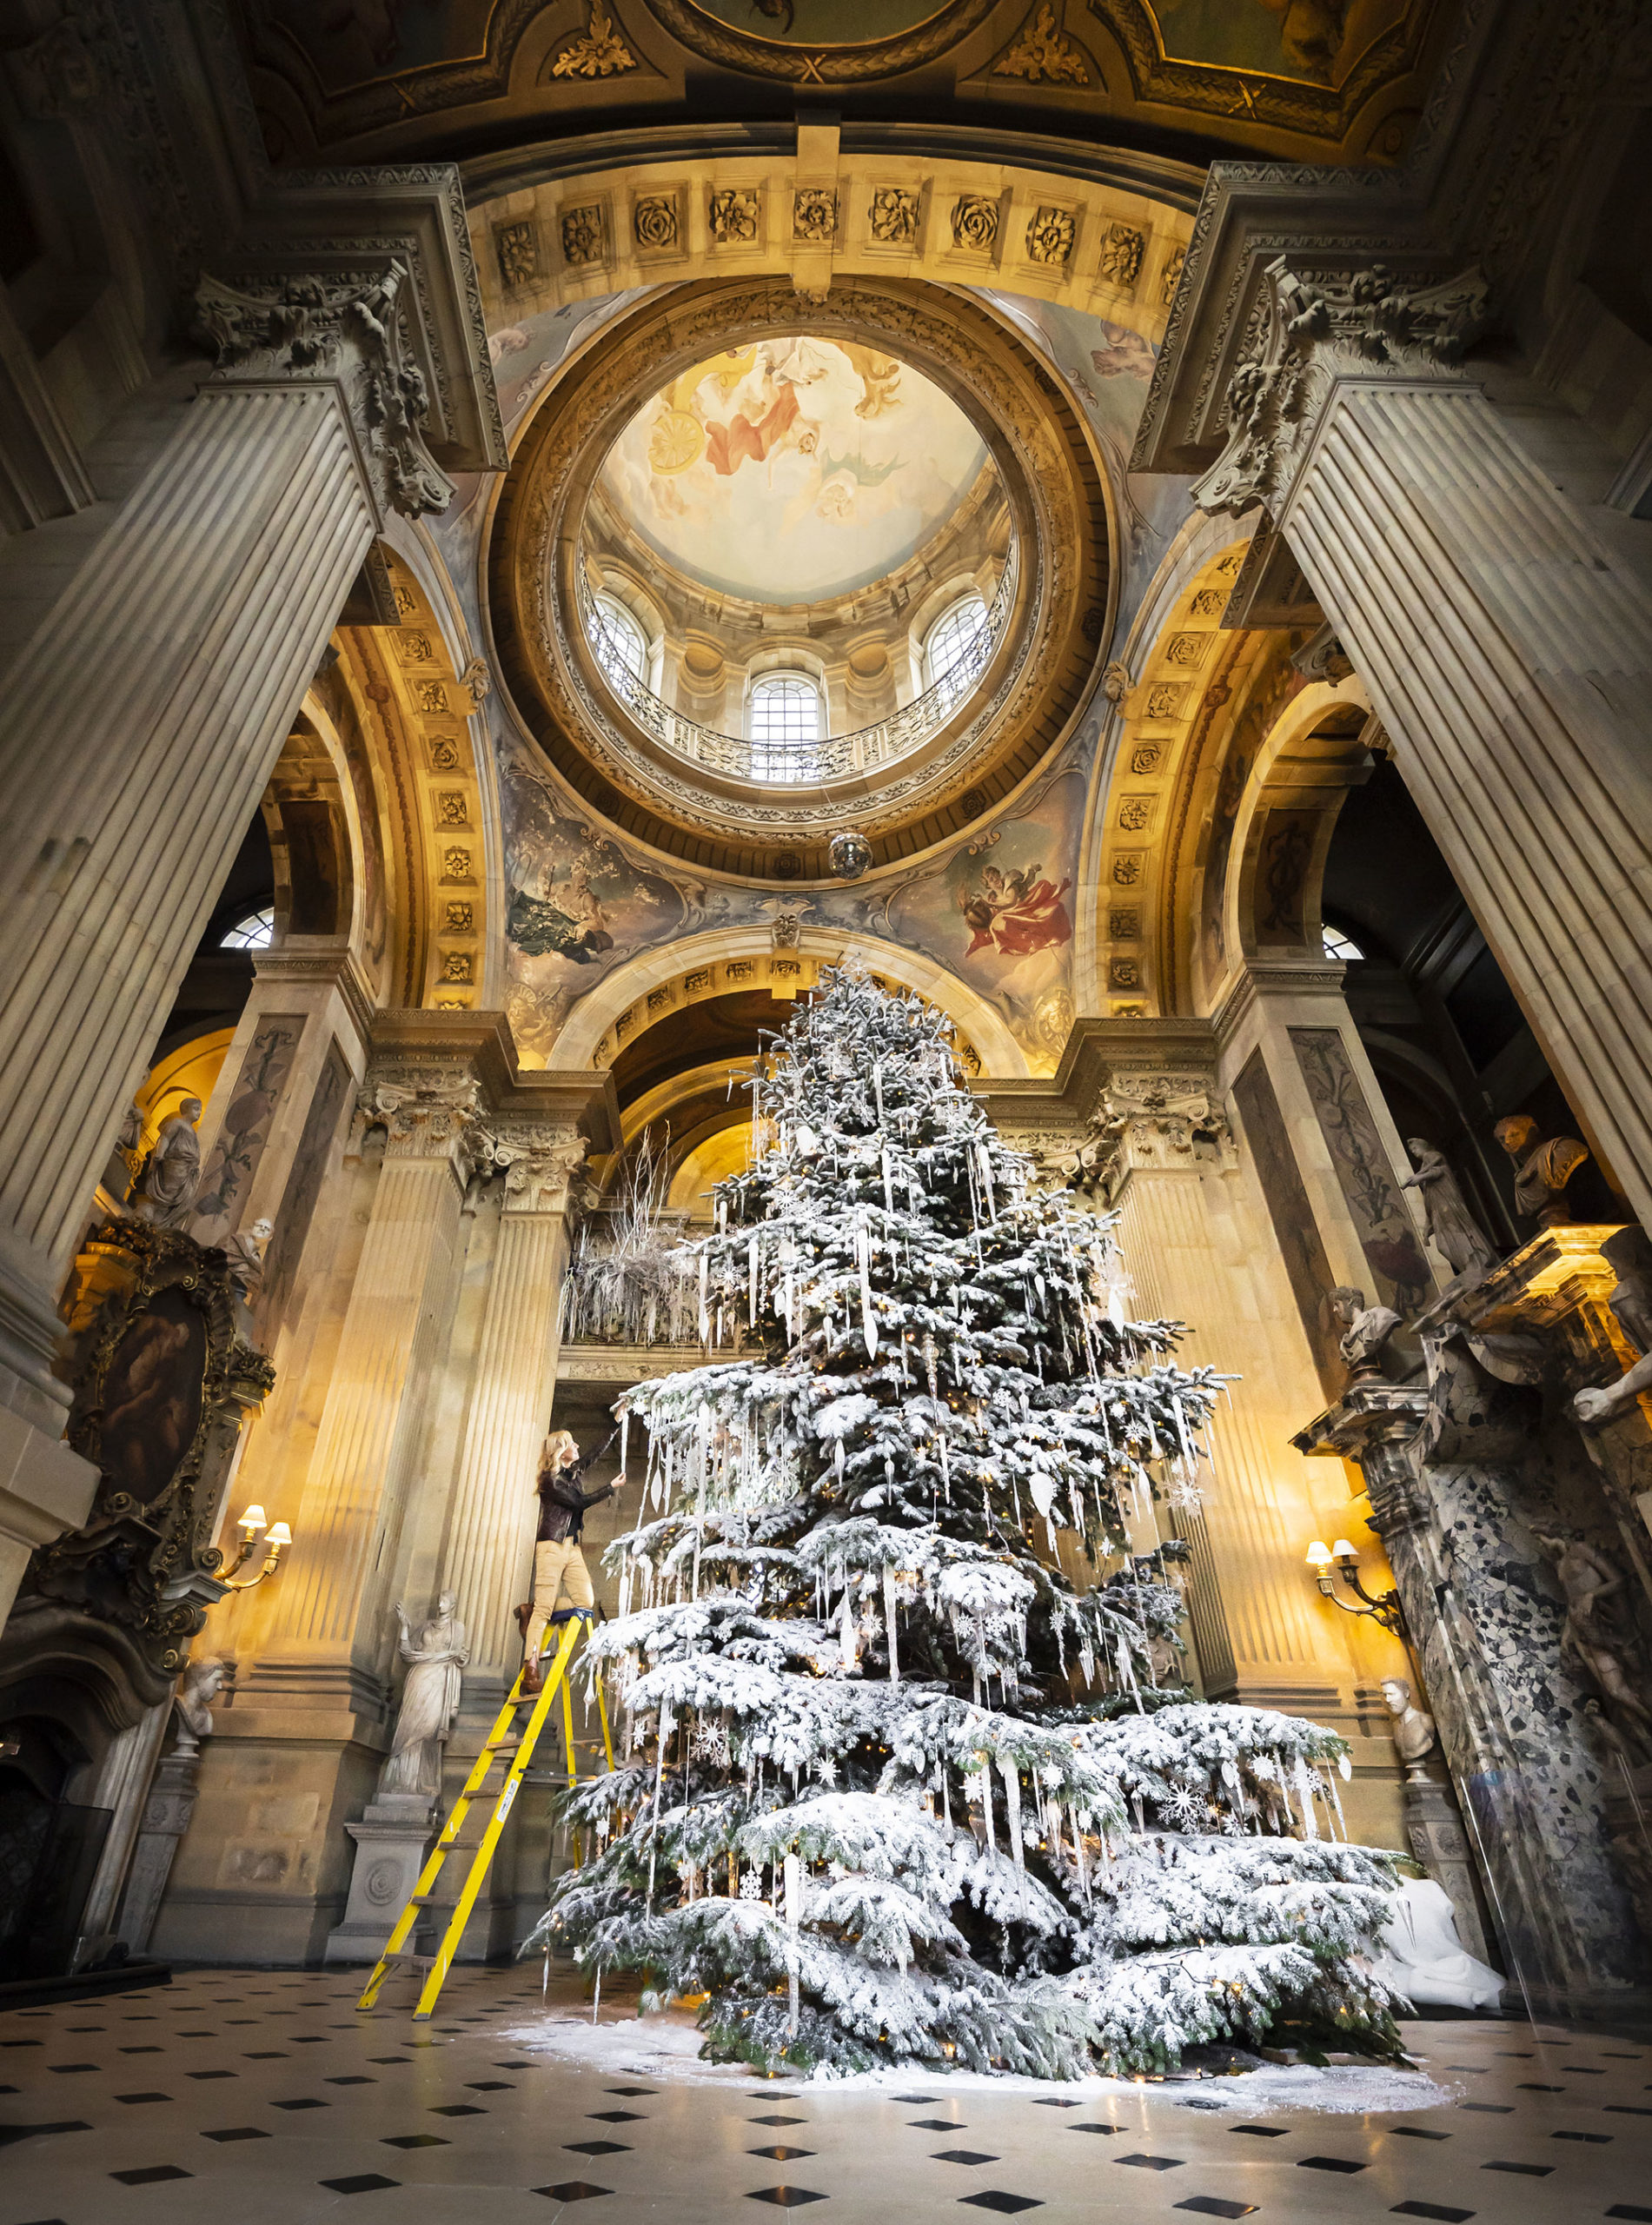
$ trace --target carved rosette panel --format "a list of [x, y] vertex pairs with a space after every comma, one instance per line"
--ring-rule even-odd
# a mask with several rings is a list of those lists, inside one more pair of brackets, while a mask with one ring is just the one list
[[[1078, 703], [1098, 654], [1081, 632], [1085, 612], [1107, 606], [1106, 555], [1085, 521], [1089, 505], [1103, 498], [1091, 463], [1065, 438], [1018, 343], [966, 307], [911, 284], [853, 280], [834, 287], [826, 303], [809, 302], [784, 282], [766, 280], [707, 289], [680, 305], [647, 304], [627, 332], [569, 377], [528, 429], [492, 548], [495, 622], [527, 719], [561, 769], [579, 780], [578, 760], [675, 827], [745, 843], [778, 833], [821, 841], [847, 824], [874, 834], [932, 811], [1015, 754], [1052, 709]], [[577, 621], [574, 580], [579, 512], [604, 455], [629, 415], [674, 374], [743, 338], [801, 331], [850, 335], [912, 363], [951, 394], [980, 428], [1006, 484], [1018, 540], [1020, 581], [1004, 646], [981, 693], [931, 747], [839, 793], [733, 791], [630, 724], [601, 681]]]

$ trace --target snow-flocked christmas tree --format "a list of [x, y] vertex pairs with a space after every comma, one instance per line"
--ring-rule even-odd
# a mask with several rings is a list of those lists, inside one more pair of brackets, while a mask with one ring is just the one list
[[1259, 1708], [1200, 1703], [1164, 1670], [1180, 1656], [1176, 1544], [1131, 1552], [1163, 1504], [1196, 1491], [1201, 1432], [1219, 1383], [1172, 1362], [1178, 1325], [1125, 1320], [1120, 1265], [1105, 1222], [1031, 1186], [1030, 1162], [1005, 1145], [958, 1076], [945, 1016], [843, 969], [795, 1017], [754, 1085], [753, 1165], [716, 1191], [716, 1232], [696, 1245], [701, 1338], [740, 1346], [731, 1359], [640, 1385], [620, 1403], [627, 1431], [647, 1425], [650, 1518], [617, 1543], [621, 1611], [589, 1643], [629, 1732], [626, 1759], [567, 1797], [564, 1814], [589, 1857], [559, 1880], [534, 1943], [569, 1945], [587, 1971], [640, 1970], [655, 1996], [697, 1996], [713, 2056], [845, 2070], [914, 2061], [1051, 2076], [1174, 2068], [1190, 2044], [1255, 2036], [1284, 2019], [1296, 2040], [1391, 2052], [1388, 1997], [1363, 1960], [1390, 1907], [1386, 1861], [1337, 1836], [1337, 1735]]

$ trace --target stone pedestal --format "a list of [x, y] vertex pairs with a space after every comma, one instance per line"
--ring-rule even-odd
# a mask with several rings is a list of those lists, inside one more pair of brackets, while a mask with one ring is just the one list
[[[327, 1936], [322, 1960], [328, 1963], [375, 1963], [398, 1915], [414, 1890], [438, 1823], [431, 1797], [415, 1793], [381, 1793], [366, 1809], [361, 1821], [345, 1825], [356, 1850], [344, 1919]], [[434, 1927], [427, 1911], [408, 1943], [409, 1951], [428, 1952]]]
[[200, 1750], [191, 1745], [188, 1750], [176, 1749], [163, 1758], [156, 1769], [129, 1865], [117, 1933], [134, 1960], [146, 1954], [178, 1847], [195, 1813]]
[[1456, 1797], [1445, 1783], [1408, 1778], [1403, 1788], [1407, 1835], [1413, 1856], [1450, 1898], [1459, 1937], [1467, 1951], [1478, 1961], [1494, 1963], [1496, 1952], [1486, 1939], [1473, 1862]]

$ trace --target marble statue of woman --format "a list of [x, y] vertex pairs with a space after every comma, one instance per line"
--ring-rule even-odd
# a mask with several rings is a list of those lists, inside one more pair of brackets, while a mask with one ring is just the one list
[[1465, 1203], [1455, 1175], [1443, 1154], [1419, 1137], [1405, 1141], [1416, 1170], [1400, 1186], [1419, 1188], [1427, 1219], [1427, 1234], [1456, 1275], [1488, 1272], [1496, 1263], [1496, 1253]]
[[175, 1112], [163, 1120], [133, 1200], [132, 1210], [136, 1217], [163, 1228], [181, 1228], [189, 1217], [201, 1181], [201, 1150], [196, 1126], [203, 1112], [201, 1099], [185, 1096]]
[[441, 1790], [441, 1747], [461, 1700], [461, 1670], [469, 1659], [464, 1626], [455, 1619], [456, 1595], [446, 1591], [439, 1597], [435, 1617], [422, 1626], [415, 1644], [404, 1608], [397, 1603], [400, 1655], [409, 1665], [393, 1736], [392, 1749], [381, 1777], [380, 1792], [433, 1795]]

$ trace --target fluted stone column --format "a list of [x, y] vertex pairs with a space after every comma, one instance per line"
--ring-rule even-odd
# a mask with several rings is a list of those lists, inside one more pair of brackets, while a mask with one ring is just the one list
[[112, 1137], [355, 575], [389, 506], [413, 515], [445, 504], [449, 485], [422, 447], [425, 384], [403, 338], [405, 267], [362, 248], [370, 276], [205, 282], [196, 301], [202, 331], [220, 360], [163, 449], [12, 663], [0, 710], [0, 782], [9, 838], [0, 848], [0, 908], [8, 920], [8, 968], [0, 1001], [0, 1397], [50, 1445], [60, 1435], [64, 1395], [48, 1372], [59, 1329], [54, 1303]]
[[1485, 317], [1485, 289], [1474, 273], [1429, 288], [1371, 269], [1306, 275], [1282, 257], [1265, 274], [1259, 322], [1228, 388], [1229, 447], [1193, 492], [1206, 509], [1240, 511], [1264, 504], [1368, 687], [1393, 742], [1395, 760], [1594, 1145], [1643, 1219], [1652, 1219], [1652, 760], [1646, 748], [1646, 707], [1652, 692], [1652, 599], [1591, 535], [1580, 512], [1529, 458], [1461, 357]]
[[301, 1509], [304, 1544], [283, 1584], [269, 1653], [289, 1671], [308, 1663], [319, 1673], [318, 1688], [348, 1691], [352, 1664], [375, 1673], [382, 1650], [382, 1574], [395, 1561], [395, 1542], [424, 1417], [426, 1395], [448, 1331], [463, 1193], [480, 1138], [481, 1083], [465, 1061], [416, 1066], [395, 1060], [374, 1065], [362, 1094], [361, 1118], [385, 1131], [385, 1150], [366, 1239], [355, 1272]]
[[520, 1653], [511, 1609], [526, 1593], [537, 1505], [534, 1494], [537, 1453], [549, 1420], [555, 1379], [569, 1183], [584, 1163], [587, 1146], [574, 1130], [541, 1123], [512, 1122], [501, 1126], [497, 1151], [507, 1158], [503, 1207], [466, 1431], [445, 1544], [441, 1588], [457, 1594], [472, 1637], [466, 1685], [508, 1686]]

